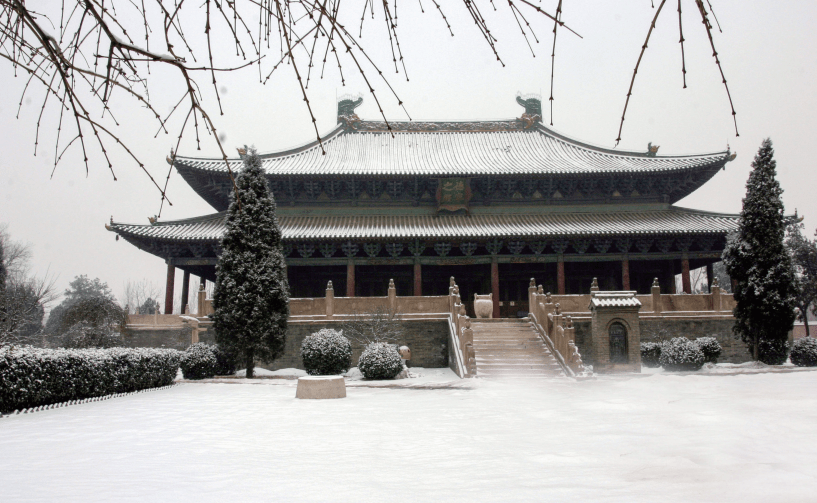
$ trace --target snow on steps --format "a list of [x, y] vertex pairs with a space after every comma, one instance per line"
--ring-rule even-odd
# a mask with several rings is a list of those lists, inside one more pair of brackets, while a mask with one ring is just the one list
[[543, 378], [564, 377], [564, 373], [558, 362], [538, 335], [529, 324], [529, 319], [472, 319], [473, 341], [477, 370], [477, 377], [500, 378]]

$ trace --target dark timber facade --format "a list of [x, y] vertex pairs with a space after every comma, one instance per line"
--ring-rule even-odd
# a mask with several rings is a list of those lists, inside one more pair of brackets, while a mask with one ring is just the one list
[[[323, 140], [324, 156], [317, 141], [295, 149], [261, 156], [278, 206], [278, 218], [283, 232], [292, 297], [322, 297], [329, 279], [340, 296], [385, 296], [389, 278], [394, 279], [399, 295], [447, 295], [450, 275], [456, 277], [464, 301], [473, 299], [473, 294], [493, 292], [495, 316], [512, 316], [527, 310], [527, 288], [530, 277], [546, 278], [545, 289], [560, 294], [587, 293], [595, 276], [602, 290], [633, 290], [648, 294], [654, 277], [658, 277], [664, 291], [675, 292], [675, 274], [682, 274], [684, 291], [691, 290], [689, 271], [719, 261], [727, 233], [737, 228], [737, 216], [679, 208], [672, 204], [694, 191], [735, 157], [729, 151], [695, 156], [657, 156], [655, 146], [644, 152], [626, 152], [599, 148], [570, 139], [542, 126], [538, 98], [517, 97], [525, 112], [518, 120], [465, 122], [378, 122], [361, 120], [353, 110], [363, 100], [343, 99], [338, 106], [338, 126]], [[169, 284], [175, 267], [212, 282], [232, 186], [224, 161], [177, 156], [173, 161], [178, 172], [218, 213], [190, 219], [135, 225], [111, 222], [108, 228], [141, 249], [167, 260]], [[241, 159], [228, 160], [233, 171], [241, 168]]]

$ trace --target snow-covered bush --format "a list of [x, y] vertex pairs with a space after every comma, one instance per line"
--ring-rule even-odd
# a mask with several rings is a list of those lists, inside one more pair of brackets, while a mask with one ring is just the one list
[[201, 379], [213, 377], [216, 373], [217, 359], [213, 346], [208, 345], [204, 343], [191, 344], [182, 355], [180, 366], [185, 379]]
[[787, 340], [762, 340], [758, 347], [758, 360], [768, 365], [781, 365], [785, 363], [788, 357], [789, 345]]
[[311, 375], [336, 375], [346, 372], [351, 366], [352, 347], [349, 340], [341, 334], [344, 332], [325, 328], [306, 337], [303, 341], [301, 347], [301, 355], [306, 371]]
[[73, 325], [60, 337], [56, 341], [60, 347], [80, 349], [83, 348], [107, 348], [121, 346], [123, 345], [123, 339], [121, 333], [117, 332], [106, 326], [95, 326], [87, 322], [83, 321]]
[[653, 342], [645, 342], [640, 345], [641, 357], [641, 362], [644, 367], [660, 367], [659, 359], [661, 354], [661, 344]]
[[403, 367], [402, 360], [395, 345], [387, 343], [372, 343], [365, 349], [361, 355], [357, 366], [366, 379], [392, 379], [400, 373]]
[[705, 357], [703, 352], [696, 344], [685, 337], [675, 337], [662, 345], [659, 362], [665, 370], [674, 371], [697, 371], [702, 367], [705, 361]]
[[722, 348], [715, 337], [701, 337], [696, 339], [695, 343], [703, 353], [705, 358], [705, 363], [717, 363], [717, 360], [722, 352]]
[[215, 375], [220, 376], [234, 375], [236, 371], [236, 356], [232, 353], [218, 345], [212, 346], [216, 360]]
[[46, 349], [27, 346], [5, 346], [0, 348], [0, 412], [5, 413], [15, 410], [68, 401], [164, 386], [172, 383], [179, 367], [180, 352], [170, 349], [142, 348], [78, 349]]
[[817, 366], [817, 339], [810, 337], [805, 337], [794, 342], [790, 355], [791, 361], [794, 365], [803, 367], [808, 366], [808, 367]]

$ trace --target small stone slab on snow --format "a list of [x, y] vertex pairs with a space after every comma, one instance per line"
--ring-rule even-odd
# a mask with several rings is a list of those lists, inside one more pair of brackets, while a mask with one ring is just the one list
[[299, 378], [296, 393], [296, 398], [305, 399], [333, 399], [346, 397], [346, 390], [344, 376], [308, 376]]

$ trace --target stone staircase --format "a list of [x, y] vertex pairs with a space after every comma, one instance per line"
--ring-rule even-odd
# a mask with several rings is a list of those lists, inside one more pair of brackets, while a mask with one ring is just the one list
[[523, 319], [472, 319], [473, 343], [478, 377], [487, 378], [550, 378], [564, 376], [563, 370], [551, 352], [531, 326], [527, 317]]

